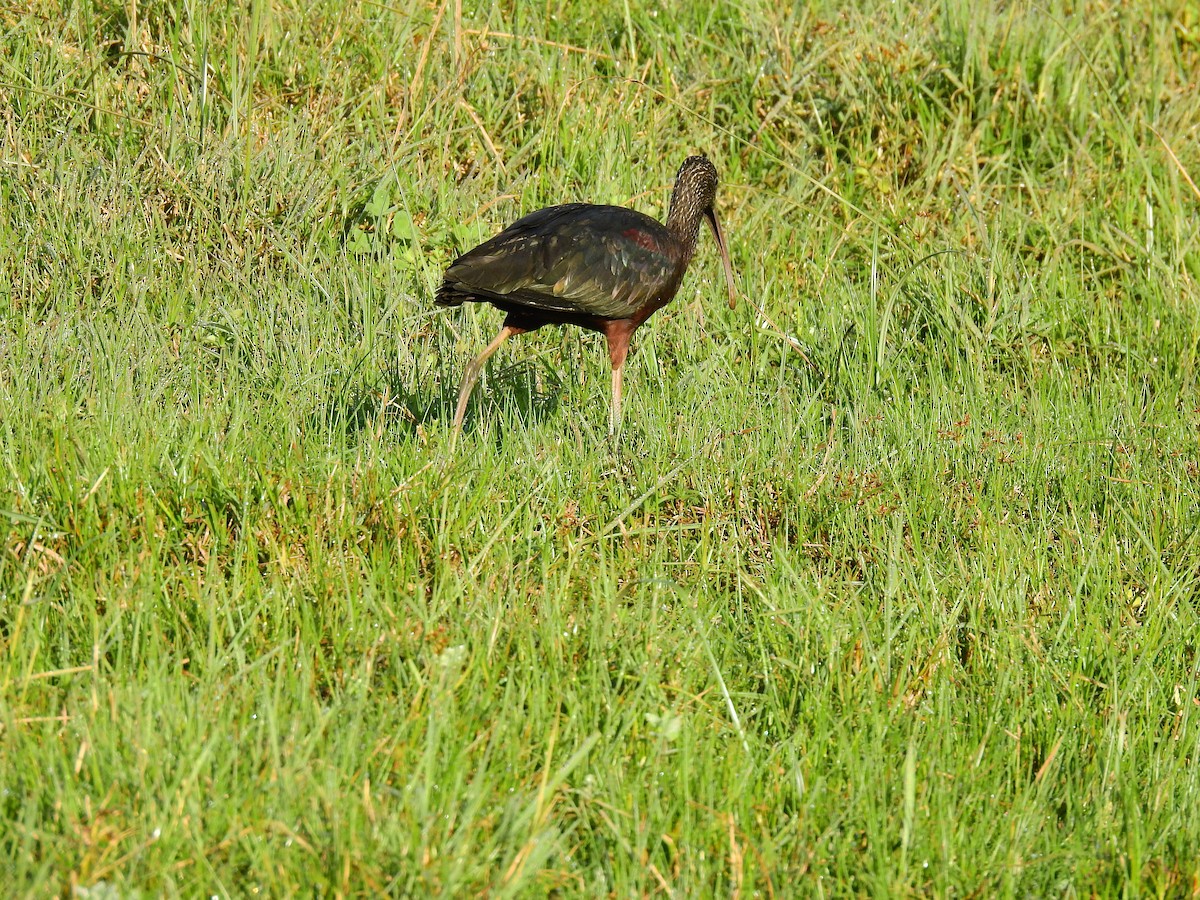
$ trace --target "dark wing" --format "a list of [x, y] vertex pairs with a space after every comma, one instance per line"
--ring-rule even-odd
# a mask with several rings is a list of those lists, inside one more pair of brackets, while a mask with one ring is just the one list
[[659, 222], [638, 212], [620, 207], [571, 204], [542, 209], [515, 222], [500, 234], [458, 258], [448, 268], [436, 302], [440, 305], [456, 305], [473, 300], [572, 314], [582, 314], [614, 319], [629, 318], [650, 301], [671, 299], [682, 275], [672, 250], [675, 240]]

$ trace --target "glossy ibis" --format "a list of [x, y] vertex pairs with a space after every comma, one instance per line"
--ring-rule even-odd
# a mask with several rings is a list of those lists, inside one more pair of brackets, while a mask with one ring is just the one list
[[609, 425], [610, 436], [618, 431], [621, 419], [622, 371], [632, 333], [675, 295], [695, 250], [701, 217], [709, 223], [722, 258], [731, 308], [735, 306], [734, 278], [727, 247], [713, 207], [718, 178], [714, 165], [704, 156], [687, 157], [678, 172], [665, 225], [638, 211], [622, 207], [574, 203], [541, 209], [516, 221], [499, 234], [459, 257], [449, 266], [435, 301], [438, 306], [458, 306], [465, 302], [488, 302], [507, 313], [499, 334], [467, 367], [459, 390], [452, 441], [459, 434], [470, 395], [487, 359], [511, 336], [535, 330], [547, 324], [573, 324], [605, 335], [612, 367], [612, 396]]

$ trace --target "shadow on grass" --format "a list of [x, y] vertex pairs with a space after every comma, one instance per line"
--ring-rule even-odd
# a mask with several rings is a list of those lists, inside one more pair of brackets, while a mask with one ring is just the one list
[[[321, 424], [332, 432], [352, 438], [365, 431], [381, 434], [385, 431], [396, 440], [416, 435], [418, 428], [427, 430], [439, 424], [449, 431], [456, 405], [460, 373], [446, 372], [437, 385], [412, 385], [400, 371], [392, 370], [375, 376], [347, 382], [322, 410]], [[525, 427], [549, 418], [556, 412], [564, 385], [561, 375], [552, 369], [522, 361], [511, 365], [487, 371], [476, 385], [467, 409], [463, 427], [464, 434], [472, 432], [483, 419], [496, 419], [501, 433], [508, 422]]]

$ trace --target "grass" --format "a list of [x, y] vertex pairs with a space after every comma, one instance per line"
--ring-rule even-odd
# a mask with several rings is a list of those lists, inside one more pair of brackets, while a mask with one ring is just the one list
[[[542, 4], [204, 4], [94, 2], [0, 6], [0, 812], [0, 857], [13, 895], [671, 895], [1196, 896], [1200, 891], [1200, 400], [1196, 381], [1200, 331], [1200, 20], [1189, 3], [887, 4]], [[452, 256], [530, 209], [571, 199], [624, 203], [661, 216], [678, 162], [705, 149], [723, 174], [719, 205], [747, 303], [730, 312], [709, 240], [675, 300], [638, 333], [626, 375], [626, 430], [619, 448], [607, 443], [607, 360], [595, 337], [552, 328], [513, 341], [490, 362], [454, 456], [447, 428], [461, 368], [499, 326], [495, 310], [433, 311], [431, 296]]]

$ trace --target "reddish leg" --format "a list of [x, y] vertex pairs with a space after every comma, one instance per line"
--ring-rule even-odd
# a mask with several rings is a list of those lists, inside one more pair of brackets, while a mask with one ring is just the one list
[[521, 333], [522, 329], [505, 324], [497, 336], [467, 367], [460, 386], [456, 411], [453, 424], [453, 431], [451, 441], [451, 447], [453, 447], [461, 430], [467, 404], [474, 387], [488, 358], [511, 336]]
[[635, 326], [630, 321], [620, 320], [607, 323], [605, 331], [612, 367], [612, 393], [609, 423], [609, 435], [613, 438], [618, 436], [621, 428], [622, 374], [631, 336]]

